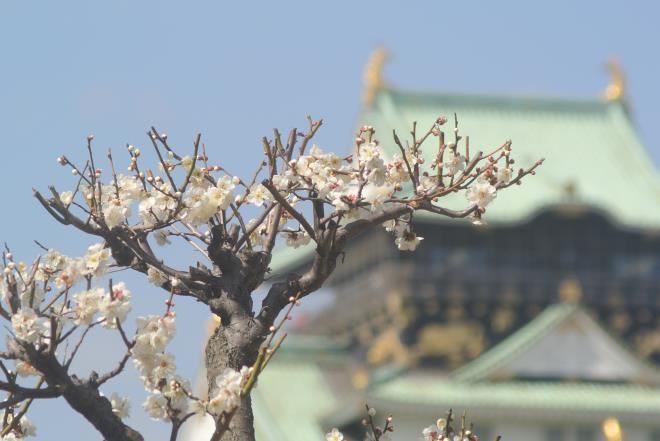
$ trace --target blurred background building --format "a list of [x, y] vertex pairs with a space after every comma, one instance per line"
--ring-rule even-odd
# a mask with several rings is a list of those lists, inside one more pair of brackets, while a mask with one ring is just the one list
[[[407, 135], [412, 120], [425, 129], [440, 115], [458, 115], [461, 133], [469, 136], [472, 150], [490, 150], [511, 138], [519, 167], [545, 156], [546, 160], [540, 172], [520, 187], [500, 194], [485, 215], [486, 227], [435, 216], [416, 216], [416, 232], [426, 239], [415, 253], [398, 252], [385, 231], [370, 232], [354, 243], [331, 280], [333, 299], [315, 313], [299, 317], [296, 327], [261, 378], [254, 394], [256, 429], [260, 441], [314, 440], [336, 426], [353, 440], [362, 440], [365, 402], [379, 410], [378, 416], [395, 415], [395, 440], [421, 440], [421, 431], [452, 407], [459, 414], [466, 410], [482, 440], [491, 440], [499, 433], [508, 441], [583, 441], [660, 440], [660, 375], [655, 367], [660, 361], [660, 219], [660, 178], [638, 137], [629, 112], [624, 80], [616, 62], [609, 65], [612, 81], [602, 97], [583, 99], [530, 96], [461, 95], [396, 89], [384, 82], [381, 70], [387, 54], [378, 49], [366, 68], [364, 106], [359, 123], [376, 126], [383, 147], [395, 153], [389, 139], [392, 129]], [[304, 268], [315, 251], [310, 246], [304, 250], [281, 249], [272, 265], [274, 277]], [[464, 206], [463, 195], [446, 199], [448, 206]]]

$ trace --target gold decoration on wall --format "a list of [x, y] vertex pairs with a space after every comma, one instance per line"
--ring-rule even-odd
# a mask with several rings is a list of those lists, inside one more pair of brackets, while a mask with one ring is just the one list
[[375, 99], [377, 92], [385, 87], [386, 83], [382, 74], [383, 65], [390, 57], [390, 55], [382, 45], [375, 49], [365, 67], [364, 74], [364, 82], [363, 103], [367, 106], [371, 106]]
[[367, 360], [370, 365], [377, 366], [392, 361], [398, 364], [407, 364], [410, 358], [408, 350], [401, 340], [399, 334], [399, 330], [394, 327], [390, 327], [375, 339], [373, 344], [369, 349], [367, 353]]
[[604, 96], [607, 101], [612, 101], [624, 99], [626, 95], [626, 83], [625, 76], [622, 70], [618, 59], [615, 57], [606, 63], [605, 67], [610, 74], [611, 82], [605, 89]]
[[515, 320], [515, 313], [513, 308], [502, 307], [497, 309], [493, 315], [491, 322], [491, 325], [494, 331], [499, 333], [505, 331], [510, 328]]
[[559, 296], [560, 300], [565, 302], [572, 303], [578, 303], [582, 296], [582, 288], [580, 283], [578, 279], [574, 277], [570, 277], [565, 279], [560, 283], [559, 288]]
[[477, 356], [484, 350], [485, 344], [484, 331], [482, 325], [476, 322], [457, 322], [444, 325], [436, 324], [430, 324], [421, 329], [418, 334], [417, 341], [410, 351], [412, 355], [415, 359], [427, 356], [444, 356], [448, 358], [451, 364], [457, 365], [464, 361], [466, 357], [472, 358]]
[[652, 330], [635, 336], [635, 341], [638, 353], [642, 356], [646, 358], [655, 353], [660, 353], [660, 331], [656, 330]]
[[465, 311], [462, 304], [458, 302], [451, 302], [447, 307], [446, 314], [447, 318], [451, 321], [457, 321], [462, 319], [465, 315]]
[[610, 321], [611, 324], [614, 329], [619, 332], [624, 332], [628, 330], [631, 324], [631, 319], [629, 315], [624, 311], [617, 311], [611, 316]]

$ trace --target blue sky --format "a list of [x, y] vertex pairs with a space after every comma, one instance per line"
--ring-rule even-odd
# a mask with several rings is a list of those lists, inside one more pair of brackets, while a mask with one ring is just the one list
[[[346, 151], [360, 107], [363, 64], [376, 45], [383, 43], [394, 56], [384, 73], [395, 87], [425, 90], [527, 95], [597, 97], [609, 81], [602, 63], [617, 54], [627, 74], [634, 119], [655, 162], [660, 161], [660, 92], [657, 86], [660, 70], [656, 47], [660, 32], [656, 22], [660, 7], [650, 1], [454, 2], [227, 2], [113, 1], [26, 2], [0, 1], [0, 152], [0, 180], [4, 209], [0, 221], [0, 239], [6, 240], [26, 261], [38, 252], [32, 238], [77, 255], [92, 242], [48, 219], [31, 196], [31, 187], [43, 189], [50, 183], [66, 189], [74, 183], [54, 161], [61, 152], [73, 158], [83, 156], [85, 135], [94, 133], [99, 151], [112, 147], [118, 157], [126, 143], [144, 145], [150, 124], [168, 133], [174, 145], [190, 145], [196, 132], [202, 131], [209, 153], [238, 174], [249, 174], [261, 154], [260, 137], [275, 128], [303, 127], [307, 113], [326, 120], [318, 141], [327, 150]], [[35, 405], [34, 418], [40, 429], [39, 439], [99, 439], [79, 417], [58, 409], [57, 402]], [[179, 317], [187, 321], [173, 347], [183, 374], [193, 375], [199, 360], [203, 330], [199, 324], [206, 316], [202, 308], [180, 302]], [[160, 295], [134, 277], [130, 277], [138, 310], [160, 310]], [[81, 371], [100, 358], [108, 362], [113, 336], [106, 336], [90, 347]], [[139, 412], [140, 392], [135, 393], [133, 424], [146, 426], [148, 439], [163, 438], [165, 425], [147, 423]], [[120, 380], [106, 391], [136, 389], [138, 384]]]

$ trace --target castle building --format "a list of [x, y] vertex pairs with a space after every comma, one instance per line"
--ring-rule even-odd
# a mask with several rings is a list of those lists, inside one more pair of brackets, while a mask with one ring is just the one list
[[[519, 165], [530, 164], [541, 156], [547, 159], [535, 177], [527, 179], [521, 187], [499, 194], [485, 215], [486, 226], [476, 226], [467, 221], [418, 214], [414, 230], [425, 240], [415, 253], [399, 252], [385, 231], [370, 231], [353, 243], [331, 279], [332, 301], [295, 329], [264, 372], [253, 395], [258, 441], [319, 440], [334, 426], [352, 440], [363, 440], [364, 403], [376, 408], [381, 416], [394, 414], [394, 440], [421, 440], [421, 430], [453, 408], [459, 414], [465, 410], [481, 439], [488, 441], [499, 434], [507, 441], [660, 441], [660, 238], [660, 178], [635, 129], [625, 95], [624, 81], [616, 66], [611, 66], [614, 80], [604, 98], [590, 99], [444, 94], [404, 91], [385, 86], [380, 70], [385, 54], [378, 51], [367, 69], [365, 103], [359, 123], [373, 125], [384, 148], [396, 153], [388, 138], [393, 129], [406, 134], [413, 120], [421, 127], [430, 126], [437, 116], [457, 113], [462, 133], [469, 134], [471, 149], [488, 150], [511, 138]], [[271, 267], [274, 277], [305, 268], [314, 252], [311, 246], [301, 250], [283, 249], [275, 254]], [[465, 206], [462, 194], [444, 200], [449, 207]]]

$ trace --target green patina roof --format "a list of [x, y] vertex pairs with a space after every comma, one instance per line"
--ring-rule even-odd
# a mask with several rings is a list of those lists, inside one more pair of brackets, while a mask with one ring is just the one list
[[319, 423], [320, 419], [336, 408], [338, 404], [316, 365], [308, 361], [283, 361], [271, 363], [260, 377], [258, 386], [252, 394], [256, 433], [258, 441], [282, 441], [290, 439], [301, 440], [307, 440], [322, 439], [323, 431]]
[[[408, 136], [413, 120], [418, 122], [418, 131], [426, 130], [440, 114], [450, 118], [457, 113], [461, 134], [470, 136], [471, 151], [489, 151], [511, 138], [515, 155], [519, 167], [527, 166], [543, 156], [546, 160], [536, 175], [524, 180], [524, 185], [500, 193], [485, 215], [485, 220], [492, 224], [510, 224], [523, 222], [540, 211], [566, 205], [587, 207], [603, 214], [626, 228], [660, 230], [660, 222], [660, 176], [645, 148], [641, 143], [624, 104], [619, 101], [605, 102], [594, 100], [525, 97], [415, 93], [404, 91], [380, 90], [372, 107], [362, 111], [360, 122], [374, 126], [381, 143], [389, 154], [399, 153], [391, 137], [392, 129], [396, 130], [402, 140]], [[311, 256], [313, 246], [302, 249], [278, 249], [271, 266], [276, 273], [295, 266]], [[443, 203], [450, 208], [463, 208], [467, 205], [463, 194], [455, 194], [445, 198]], [[430, 139], [423, 151], [429, 164], [436, 152]], [[445, 217], [421, 212], [417, 219], [447, 221]]]
[[[619, 101], [607, 102], [588, 100], [415, 93], [395, 91], [382, 91], [371, 108], [364, 110], [361, 120], [377, 128], [382, 145], [391, 153], [399, 152], [391, 139], [392, 129], [396, 129], [402, 139], [409, 133], [413, 121], [417, 121], [418, 131], [425, 130], [442, 114], [450, 118], [454, 113], [458, 114], [460, 133], [470, 136], [471, 150], [490, 151], [510, 138], [513, 142], [514, 154], [518, 166], [525, 167], [543, 156], [546, 160], [536, 176], [526, 179], [523, 186], [500, 193], [497, 199], [488, 209], [485, 218], [489, 223], [513, 223], [522, 221], [545, 208], [570, 203], [583, 205], [601, 211], [620, 224], [633, 228], [660, 229], [660, 210], [652, 209], [660, 204], [660, 177], [650, 157], [640, 141], [623, 103]], [[446, 205], [458, 207], [465, 206], [464, 195], [457, 194], [445, 199]], [[437, 149], [429, 143], [424, 152], [428, 162], [432, 161]], [[573, 189], [573, 197], [567, 192], [567, 186]]]
[[324, 433], [321, 420], [336, 409], [341, 404], [324, 378], [318, 364], [320, 362], [334, 361], [344, 353], [343, 348], [321, 337], [298, 335], [290, 335], [261, 375], [252, 395], [256, 435], [257, 440], [262, 441], [308, 440], [322, 439]]
[[405, 376], [379, 386], [370, 395], [373, 401], [378, 400], [383, 402], [435, 407], [441, 409], [453, 408], [474, 410], [481, 409], [506, 409], [512, 413], [518, 410], [532, 410], [577, 412], [584, 411], [605, 413], [614, 415], [635, 414], [639, 417], [647, 416], [656, 418], [660, 410], [660, 394], [657, 389], [634, 385], [619, 385], [588, 383], [554, 383], [524, 382], [478, 383], [452, 382], [430, 377], [419, 378], [411, 376]]

